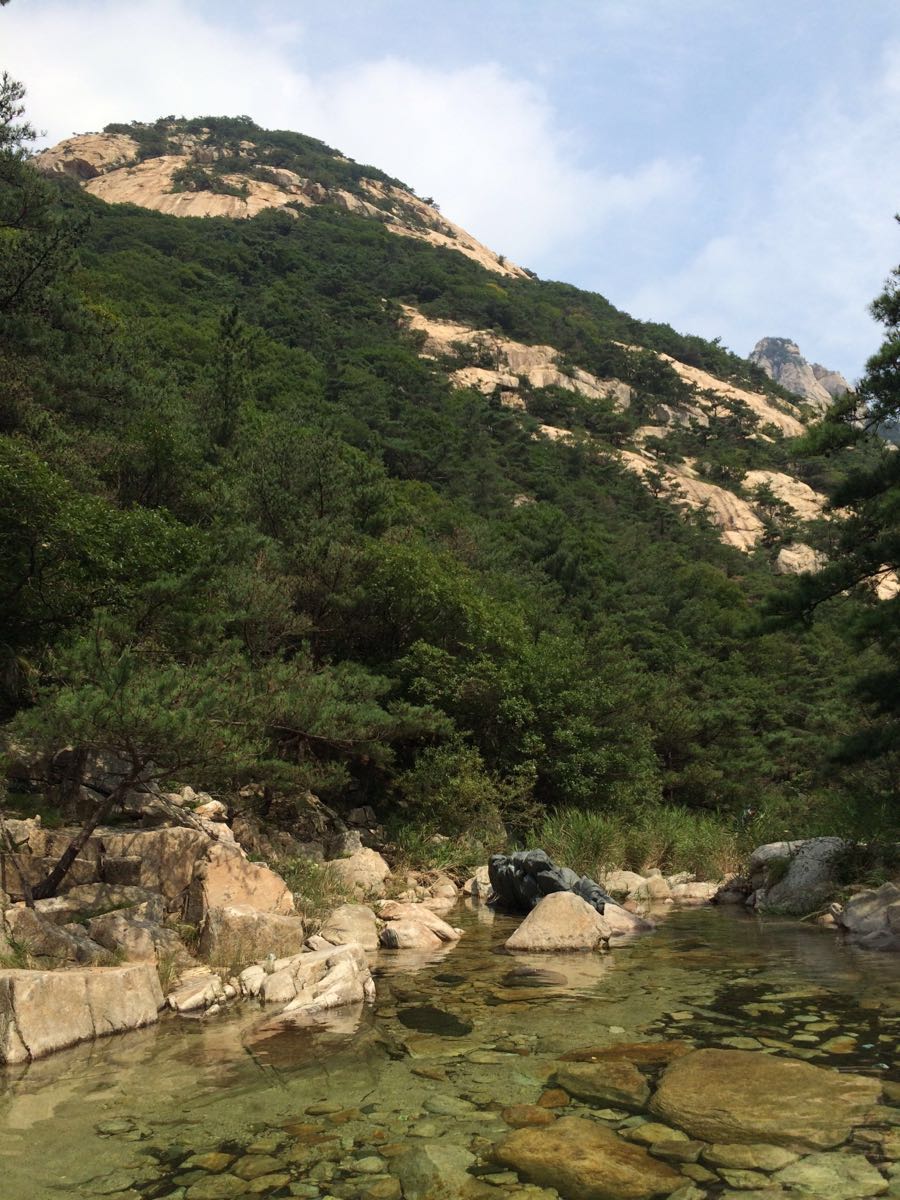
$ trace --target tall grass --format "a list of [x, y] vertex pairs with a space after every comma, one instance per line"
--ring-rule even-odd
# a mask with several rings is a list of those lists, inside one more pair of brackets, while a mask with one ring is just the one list
[[528, 841], [546, 850], [554, 862], [595, 877], [604, 870], [625, 869], [641, 872], [656, 868], [668, 874], [685, 870], [705, 879], [721, 878], [725, 873], [738, 871], [755, 839], [751, 833], [743, 833], [726, 819], [677, 807], [654, 806], [638, 809], [627, 814], [569, 809], [560, 809], [548, 815], [536, 828]]

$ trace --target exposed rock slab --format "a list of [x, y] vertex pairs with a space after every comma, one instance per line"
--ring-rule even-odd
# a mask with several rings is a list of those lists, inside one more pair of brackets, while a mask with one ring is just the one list
[[294, 914], [295, 909], [293, 896], [282, 878], [264, 864], [249, 862], [238, 847], [215, 843], [208, 846], [205, 856], [197, 866], [194, 876], [189, 904], [189, 912], [195, 920], [202, 919], [209, 910], [215, 908], [227, 909], [233, 906], [246, 906], [259, 912], [286, 915]]
[[305, 934], [303, 918], [299, 915], [263, 912], [246, 904], [234, 904], [213, 907], [208, 910], [201, 932], [199, 951], [204, 959], [218, 966], [236, 967], [272, 955], [279, 957], [296, 954], [301, 951]]
[[140, 1027], [156, 1022], [163, 998], [155, 969], [146, 964], [95, 969], [55, 971], [0, 970], [0, 1061], [10, 1063], [39, 1057], [93, 1038]]
[[170, 911], [180, 908], [184, 902], [198, 863], [211, 844], [210, 838], [201, 831], [183, 827], [169, 827], [156, 830], [124, 832], [102, 832], [102, 844], [106, 856], [118, 859], [138, 859], [137, 885], [162, 894]]
[[711, 1142], [766, 1142], [792, 1149], [826, 1149], [843, 1143], [857, 1125], [866, 1123], [881, 1095], [881, 1084], [877, 1080], [854, 1074], [841, 1074], [803, 1062], [750, 1051], [703, 1049], [677, 1059], [666, 1068], [650, 1106], [653, 1111], [698, 1139]]
[[491, 1153], [495, 1161], [514, 1170], [531, 1183], [554, 1188], [569, 1200], [648, 1200], [652, 1197], [670, 1195], [683, 1180], [672, 1168], [650, 1155], [644, 1148], [624, 1140], [611, 1130], [595, 1122], [576, 1117], [563, 1117], [547, 1127], [517, 1129], [500, 1141]]
[[507, 949], [515, 951], [590, 951], [601, 948], [611, 935], [610, 925], [593, 907], [572, 892], [556, 892], [544, 897], [505, 943]]

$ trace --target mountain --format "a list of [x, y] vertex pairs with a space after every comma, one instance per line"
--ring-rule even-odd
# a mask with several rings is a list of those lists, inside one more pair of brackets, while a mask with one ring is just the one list
[[[826, 498], [784, 470], [758, 439], [782, 440], [803, 434], [803, 415], [784, 393], [767, 389], [733, 357], [723, 355], [710, 372], [698, 345], [654, 344], [658, 330], [632, 344], [609, 342], [606, 357], [618, 353], [622, 374], [633, 374], [641, 357], [647, 369], [670, 373], [668, 383], [640, 391], [618, 377], [598, 377], [557, 347], [516, 342], [495, 329], [430, 318], [413, 304], [403, 306], [401, 321], [412, 333], [424, 335], [423, 354], [442, 363], [455, 386], [472, 388], [521, 413], [539, 414], [549, 388], [567, 392], [585, 401], [624, 419], [615, 459], [678, 506], [707, 514], [726, 543], [748, 552], [765, 540], [766, 512], [753, 500], [759, 487], [773, 491], [799, 533], [800, 522], [820, 518]], [[75, 136], [36, 156], [35, 165], [42, 173], [76, 179], [87, 193], [110, 204], [128, 203], [180, 217], [250, 218], [269, 208], [300, 218], [315, 206], [327, 206], [378, 222], [388, 233], [460, 253], [499, 278], [527, 281], [529, 274], [442, 216], [432, 201], [419, 199], [409, 188], [372, 167], [362, 167], [313, 139], [297, 134], [260, 130], [245, 120], [208, 119], [189, 121], [164, 120], [151, 125], [109, 126], [103, 133]], [[820, 555], [801, 541], [791, 540], [771, 555], [776, 569], [788, 573], [816, 568]], [[740, 461], [728, 467], [706, 461], [723, 420], [733, 426], [724, 439], [741, 448]], [[570, 441], [591, 432], [589, 428], [566, 428], [547, 420], [537, 426], [540, 436]]]
[[749, 361], [757, 366], [787, 391], [801, 397], [817, 413], [825, 413], [835, 398], [851, 390], [850, 384], [841, 374], [815, 363], [811, 364], [802, 356], [796, 343], [784, 338], [766, 337], [758, 342], [749, 356]]
[[263, 130], [244, 117], [116, 125], [66, 142], [10, 169], [10, 213], [24, 215], [0, 267], [0, 501], [11, 516], [0, 530], [0, 590], [5, 606], [0, 701], [12, 734], [124, 753], [138, 745], [176, 779], [187, 761], [226, 796], [255, 796], [268, 815], [288, 814], [306, 788], [442, 834], [506, 825], [526, 831], [541, 811], [570, 807], [642, 811], [660, 802], [733, 814], [748, 806], [838, 808], [869, 792], [829, 763], [829, 748], [865, 718], [848, 687], [858, 669], [847, 629], [872, 596], [846, 595], [812, 627], [782, 629], [766, 617], [794, 593], [783, 573], [817, 567], [834, 542], [827, 498], [867, 446], [843, 453], [799, 453], [810, 410], [756, 366], [712, 342], [629, 316], [600, 295], [537, 277], [483, 245], [402, 182], [297, 132]]

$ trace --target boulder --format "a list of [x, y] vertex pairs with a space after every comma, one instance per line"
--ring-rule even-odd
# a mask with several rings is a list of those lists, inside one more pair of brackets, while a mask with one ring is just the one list
[[108, 958], [107, 952], [87, 935], [81, 927], [77, 935], [23, 905], [17, 905], [7, 909], [5, 914], [6, 932], [9, 941], [19, 947], [32, 965], [51, 969], [68, 965], [98, 963]]
[[542, 899], [505, 943], [507, 949], [517, 951], [589, 951], [601, 948], [611, 935], [610, 925], [592, 906], [573, 893], [561, 891], [547, 895]]
[[676, 1059], [665, 1070], [650, 1105], [652, 1111], [696, 1138], [711, 1142], [766, 1142], [792, 1149], [827, 1149], [845, 1142], [855, 1126], [865, 1123], [882, 1094], [879, 1080], [849, 1073], [842, 1074], [804, 1062], [751, 1051], [702, 1049]]
[[707, 882], [698, 881], [688, 883], [678, 884], [672, 887], [670, 894], [673, 901], [680, 905], [697, 905], [712, 902], [717, 896], [721, 886], [716, 882]]
[[683, 1181], [682, 1177], [666, 1164], [653, 1157], [642, 1146], [626, 1141], [610, 1129], [596, 1122], [577, 1117], [563, 1117], [547, 1127], [517, 1129], [505, 1137], [493, 1148], [492, 1157], [499, 1165], [513, 1169], [531, 1183], [554, 1188], [569, 1200], [648, 1200], [652, 1197], [670, 1195]]
[[[63, 925], [76, 919], [147, 903], [161, 903], [161, 896], [144, 888], [104, 883], [78, 885], [62, 895], [35, 902], [35, 911], [42, 917], [59, 925]], [[158, 920], [163, 920], [161, 912]]]
[[464, 896], [470, 896], [477, 901], [486, 901], [491, 891], [489, 875], [489, 868], [486, 864], [477, 868], [474, 875], [464, 883], [462, 890]]
[[851, 847], [851, 843], [839, 837], [818, 837], [798, 841], [770, 843], [756, 848], [750, 857], [749, 868], [751, 882], [755, 890], [755, 903], [757, 907], [775, 909], [787, 914], [802, 915], [815, 911], [828, 901], [836, 889], [836, 869], [841, 856]]
[[[170, 912], [180, 910], [184, 905], [197, 865], [211, 844], [207, 835], [198, 830], [177, 826], [153, 830], [122, 832], [104, 831], [101, 836], [104, 853], [107, 859], [138, 860], [136, 884], [144, 888], [161, 893]], [[104, 862], [104, 877], [108, 876]]]
[[239, 848], [221, 843], [208, 844], [203, 858], [197, 865], [191, 886], [187, 908], [188, 918], [198, 924], [202, 923], [210, 909], [246, 906], [259, 912], [289, 915], [295, 911], [293, 898], [284, 880], [264, 864], [249, 862]]
[[589, 1062], [570, 1062], [557, 1068], [552, 1081], [572, 1096], [594, 1105], [620, 1107], [639, 1112], [645, 1107], [650, 1095], [650, 1088], [645, 1078], [633, 1063], [624, 1058], [611, 1058], [604, 1060]]
[[452, 927], [429, 908], [426, 903], [414, 903], [385, 900], [379, 902], [376, 906], [379, 918], [388, 922], [400, 920], [414, 921], [425, 926], [442, 940], [448, 942], [458, 940], [462, 934], [462, 930]]
[[416, 920], [398, 919], [387, 923], [380, 935], [380, 943], [382, 947], [389, 949], [432, 950], [439, 949], [444, 943], [441, 938], [424, 924]]
[[294, 996], [282, 1011], [257, 1028], [255, 1034], [275, 1033], [287, 1028], [308, 1025], [332, 1009], [375, 999], [375, 988], [364, 950], [356, 942], [322, 951], [300, 954], [287, 959], [276, 960], [272, 974], [286, 972], [294, 989]]
[[215, 965], [232, 968], [273, 955], [279, 958], [301, 952], [305, 934], [303, 919], [300, 915], [262, 912], [245, 904], [231, 904], [209, 908], [201, 932], [199, 948], [202, 958]]
[[347, 858], [336, 859], [328, 863], [332, 873], [349, 892], [358, 894], [364, 898], [384, 896], [385, 882], [390, 873], [390, 867], [379, 853], [369, 848], [362, 848]]
[[319, 936], [335, 946], [357, 941], [367, 951], [377, 949], [379, 944], [378, 924], [375, 912], [367, 906], [356, 904], [347, 904], [339, 907], [332, 912], [319, 932]]
[[836, 911], [834, 915], [837, 925], [855, 941], [871, 949], [900, 950], [900, 887], [891, 883], [886, 883], [877, 889], [869, 889], [858, 893], [850, 898], [841, 910]]
[[625, 899], [630, 897], [645, 885], [645, 878], [636, 872], [624, 870], [615, 870], [603, 874], [601, 881], [608, 892], [615, 898]]
[[166, 1003], [177, 1012], [190, 1012], [209, 1007], [226, 998], [221, 978], [207, 968], [199, 968], [183, 976], [177, 987], [166, 996]]
[[155, 969], [146, 964], [119, 967], [60, 971], [34, 971], [20, 970], [0, 971], [0, 1062], [18, 1062], [38, 1057], [107, 1034], [141, 1027], [156, 1021], [163, 999]]
[[227, 821], [228, 813], [228, 808], [223, 802], [213, 799], [208, 799], [203, 803], [199, 804], [194, 810], [194, 815], [209, 821], [216, 822], [223, 822]]
[[156, 897], [155, 901], [108, 913], [91, 919], [88, 924], [88, 933], [93, 940], [111, 952], [121, 954], [127, 961], [156, 963], [167, 957], [174, 959], [186, 954], [185, 947], [175, 931], [160, 924], [163, 918], [161, 897]]

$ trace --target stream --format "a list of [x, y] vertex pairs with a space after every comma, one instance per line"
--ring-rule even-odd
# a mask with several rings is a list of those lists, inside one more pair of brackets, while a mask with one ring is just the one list
[[[466, 930], [460, 943], [429, 954], [383, 950], [374, 959], [378, 1002], [362, 1011], [342, 1011], [319, 1030], [297, 1030], [259, 1041], [260, 1009], [241, 1004], [218, 1016], [193, 1019], [166, 1015], [152, 1028], [89, 1043], [18, 1068], [0, 1069], [0, 1199], [5, 1200], [111, 1196], [120, 1200], [225, 1200], [254, 1196], [336, 1197], [340, 1200], [399, 1200], [401, 1189], [391, 1164], [417, 1143], [465, 1148], [481, 1163], [490, 1143], [509, 1131], [500, 1111], [510, 1105], [535, 1105], [548, 1088], [554, 1060], [577, 1048], [652, 1040], [768, 1053], [900, 1082], [896, 1048], [900, 1019], [900, 956], [858, 950], [844, 944], [830, 931], [726, 908], [685, 909], [668, 914], [655, 932], [603, 955], [510, 955], [502, 945], [518, 922], [485, 908], [458, 906], [446, 919]], [[552, 1188], [527, 1187], [509, 1170], [477, 1165], [471, 1173], [498, 1199], [556, 1196]], [[564, 1112], [631, 1129], [647, 1116], [573, 1101]], [[712, 1179], [696, 1184], [698, 1196], [719, 1197], [726, 1185], [711, 1171]], [[900, 1086], [888, 1093], [897, 1104]]]

